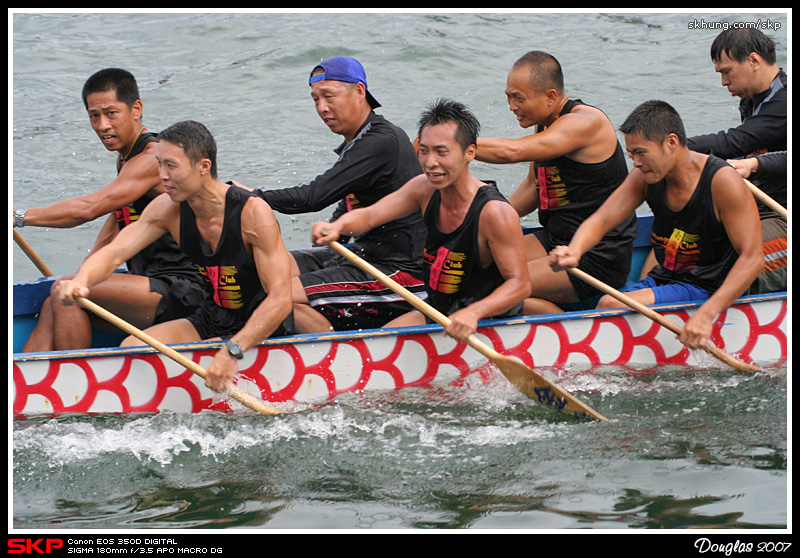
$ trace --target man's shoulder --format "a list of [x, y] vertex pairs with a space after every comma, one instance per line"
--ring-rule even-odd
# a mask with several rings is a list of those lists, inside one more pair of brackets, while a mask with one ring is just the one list
[[519, 226], [519, 217], [516, 211], [501, 192], [494, 181], [483, 181], [484, 183], [479, 189], [477, 195], [482, 195], [484, 198], [484, 204], [481, 210], [481, 219], [483, 220], [485, 215], [488, 220], [495, 220], [503, 226]]
[[395, 124], [382, 115], [372, 112], [365, 123], [363, 130], [365, 134], [369, 134], [373, 136], [382, 136], [396, 140], [402, 139], [410, 142], [407, 134], [401, 127]]
[[258, 220], [271, 220], [275, 219], [274, 212], [269, 203], [257, 193], [246, 189], [236, 185], [231, 185], [231, 188], [235, 188], [236, 195], [241, 199], [242, 207], [242, 220], [248, 220], [254, 218]]
[[367, 150], [371, 157], [394, 160], [398, 154], [398, 150], [407, 150], [405, 155], [416, 160], [416, 154], [413, 144], [404, 130], [391, 122], [383, 116], [372, 113], [361, 130], [353, 141], [341, 147], [340, 156], [349, 151], [356, 151]]
[[158, 163], [156, 158], [158, 142], [157, 141], [148, 142], [142, 145], [140, 149], [135, 153], [125, 158], [120, 154], [118, 157], [119, 173], [122, 173], [126, 168], [139, 167], [143, 165], [149, 167], [153, 166], [157, 167]]

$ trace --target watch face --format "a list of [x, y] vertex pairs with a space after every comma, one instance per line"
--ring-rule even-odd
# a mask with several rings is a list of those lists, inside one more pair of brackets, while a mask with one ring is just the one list
[[228, 352], [237, 359], [241, 359], [243, 356], [242, 350], [239, 344], [229, 341], [226, 345]]

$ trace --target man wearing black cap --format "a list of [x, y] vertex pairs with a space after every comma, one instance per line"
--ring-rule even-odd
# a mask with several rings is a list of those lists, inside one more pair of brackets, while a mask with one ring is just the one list
[[[255, 190], [277, 213], [291, 214], [315, 212], [337, 203], [332, 219], [354, 208], [371, 205], [396, 190], [422, 171], [413, 146], [405, 132], [374, 112], [380, 105], [369, 91], [363, 67], [356, 59], [340, 56], [323, 61], [312, 70], [309, 82], [317, 113], [333, 133], [343, 136], [344, 141], [335, 151], [339, 157], [332, 167], [309, 182], [292, 187], [274, 190], [259, 188]], [[293, 295], [296, 331], [303, 333], [376, 328], [411, 309], [410, 305], [374, 278], [326, 247], [293, 251], [294, 263]], [[422, 278], [422, 262], [425, 228], [420, 214], [414, 213], [379, 226], [354, 239], [353, 251], [399, 283], [424, 298], [425, 288]]]

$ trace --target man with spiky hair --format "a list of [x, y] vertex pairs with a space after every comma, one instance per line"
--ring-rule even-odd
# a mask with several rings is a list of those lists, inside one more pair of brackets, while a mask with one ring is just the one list
[[[479, 122], [463, 104], [442, 99], [429, 107], [420, 117], [419, 134], [419, 156], [423, 174], [408, 181], [401, 189], [370, 206], [349, 212], [331, 223], [316, 223], [312, 230], [312, 238], [316, 244], [326, 244], [343, 234], [356, 234], [404, 215], [421, 215], [427, 229], [424, 256], [427, 295], [431, 305], [451, 319], [445, 330], [446, 334], [463, 343], [476, 330], [479, 319], [520, 315], [522, 302], [530, 293], [522, 231], [518, 215], [493, 182], [478, 180], [469, 169], [469, 163], [474, 159]], [[426, 323], [426, 317], [416, 309], [388, 322], [387, 327], [417, 325]]]

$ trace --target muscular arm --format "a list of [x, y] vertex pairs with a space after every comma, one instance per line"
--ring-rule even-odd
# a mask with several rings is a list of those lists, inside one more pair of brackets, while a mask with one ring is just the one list
[[531, 162], [528, 173], [521, 183], [509, 197], [508, 200], [514, 208], [520, 217], [527, 215], [538, 209], [540, 202], [534, 164]]
[[119, 228], [117, 224], [115, 215], [109, 214], [104, 222], [102, 227], [96, 238], [93, 246], [90, 251], [90, 255], [103, 247], [113, 241], [113, 240], [119, 232]]
[[746, 291], [762, 270], [764, 265], [762, 236], [760, 222], [755, 200], [746, 185], [734, 169], [725, 167], [713, 177], [712, 188], [715, 208], [733, 246], [739, 255], [736, 262], [728, 273], [724, 282], [695, 313], [685, 326], [681, 341], [691, 347], [700, 347], [710, 338], [713, 320], [733, 302]]
[[154, 196], [159, 193], [160, 181], [155, 153], [156, 144], [152, 143], [141, 153], [127, 162], [114, 180], [102, 188], [90, 194], [59, 201], [47, 206], [28, 208], [24, 221], [24, 226], [35, 226], [61, 228], [71, 228], [96, 219], [127, 205], [149, 192]]
[[493, 260], [505, 281], [489, 295], [450, 315], [451, 323], [445, 330], [446, 334], [462, 342], [477, 329], [477, 324], [479, 320], [499, 315], [511, 309], [531, 294], [531, 284], [528, 272], [523, 235], [519, 219], [513, 208], [503, 202], [494, 201], [488, 203], [481, 214], [479, 226], [482, 248], [482, 262], [484, 266], [489, 265]]
[[91, 286], [107, 278], [128, 259], [146, 247], [167, 232], [177, 235], [178, 205], [173, 203], [166, 195], [162, 195], [149, 204], [138, 220], [120, 231], [112, 241], [86, 258], [72, 279], [59, 281], [54, 285], [52, 293], [61, 304], [74, 304], [73, 293], [77, 290], [80, 296], [87, 297]]
[[432, 193], [427, 185], [427, 179], [421, 174], [409, 181], [401, 188], [369, 206], [350, 211], [342, 215], [332, 223], [315, 223], [312, 227], [312, 242], [316, 245], [324, 245], [339, 239], [341, 235], [360, 235], [378, 226], [416, 211], [423, 211]]
[[548, 127], [534, 134], [515, 139], [497, 138], [478, 138], [476, 160], [490, 163], [503, 164], [525, 162], [544, 161], [567, 155], [579, 162], [596, 162], [604, 160], [611, 156], [616, 148], [616, 135], [609, 121], [599, 109], [580, 105], [570, 113], [559, 117]]
[[266, 203], [260, 199], [254, 198], [248, 200], [242, 212], [242, 235], [246, 245], [252, 249], [252, 253], [261, 283], [267, 295], [250, 317], [243, 328], [232, 337], [245, 350], [254, 346], [272, 334], [287, 317], [292, 308], [290, 262], [290, 257], [284, 245], [276, 218]]
[[583, 222], [574, 235], [568, 246], [560, 246], [553, 249], [550, 254], [550, 263], [556, 269], [577, 266], [583, 254], [597, 244], [608, 231], [616, 226], [631, 214], [645, 200], [646, 184], [639, 170], [634, 168], [619, 186], [600, 207], [587, 219]]
[[[246, 246], [251, 250], [261, 283], [267, 295], [251, 315], [243, 327], [229, 339], [239, 344], [244, 351], [250, 349], [271, 335], [285, 319], [292, 310], [290, 257], [285, 248], [274, 213], [262, 199], [252, 198], [247, 201], [241, 216], [242, 236]], [[238, 367], [237, 362], [223, 346], [216, 354], [208, 369], [206, 385], [212, 389], [222, 391], [233, 380]]]

